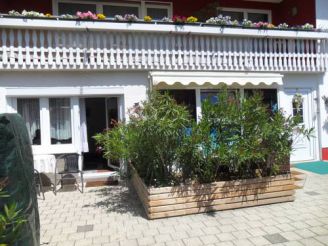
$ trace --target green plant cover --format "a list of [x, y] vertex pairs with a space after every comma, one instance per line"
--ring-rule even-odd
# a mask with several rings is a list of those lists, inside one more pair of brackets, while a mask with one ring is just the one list
[[2, 182], [0, 202], [0, 233], [0, 245], [17, 245], [36, 246], [40, 245], [40, 229], [37, 196], [34, 178], [34, 169], [31, 145], [24, 120], [17, 114], [0, 114], [0, 185]]

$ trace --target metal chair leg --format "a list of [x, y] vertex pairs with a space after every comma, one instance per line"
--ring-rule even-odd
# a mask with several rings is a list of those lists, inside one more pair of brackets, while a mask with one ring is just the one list
[[40, 193], [42, 193], [43, 200], [45, 200], [44, 192], [41, 176], [40, 172], [38, 175], [39, 183], [39, 189]]
[[81, 174], [81, 181], [82, 189], [82, 193], [84, 193], [84, 185], [83, 172], [79, 173]]
[[54, 191], [55, 196], [57, 192], [56, 193], [57, 179], [57, 174], [55, 171], [55, 174], [54, 181], [55, 179], [54, 184], [54, 190], [53, 188]]

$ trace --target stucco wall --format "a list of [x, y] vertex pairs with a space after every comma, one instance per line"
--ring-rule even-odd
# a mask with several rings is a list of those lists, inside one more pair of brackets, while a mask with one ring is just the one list
[[136, 103], [146, 98], [146, 89], [148, 86], [147, 72], [77, 72], [48, 72], [0, 72], [0, 112], [4, 112], [8, 109], [5, 108], [5, 100], [6, 92], [3, 88], [5, 87], [10, 88], [20, 87], [31, 88], [35, 88], [35, 95], [37, 95], [39, 90], [46, 88], [48, 88], [49, 93], [51, 94], [53, 90], [60, 89], [67, 87], [70, 89], [73, 87], [83, 87], [87, 88], [89, 87], [102, 89], [103, 88], [107, 88], [106, 92], [103, 94], [110, 93], [110, 87], [117, 93], [115, 89], [123, 90], [124, 94], [124, 102], [125, 112]]

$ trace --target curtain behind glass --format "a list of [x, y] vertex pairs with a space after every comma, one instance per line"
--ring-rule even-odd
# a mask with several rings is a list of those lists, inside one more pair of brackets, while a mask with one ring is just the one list
[[68, 98], [50, 98], [49, 101], [50, 118], [51, 136], [51, 144], [67, 144], [72, 143], [71, 119], [71, 112], [70, 99]]
[[33, 145], [40, 145], [41, 143], [40, 114], [40, 110], [39, 99], [33, 98], [20, 98], [18, 99], [17, 100], [17, 111], [22, 117], [25, 121], [26, 126], [29, 134], [30, 140]]

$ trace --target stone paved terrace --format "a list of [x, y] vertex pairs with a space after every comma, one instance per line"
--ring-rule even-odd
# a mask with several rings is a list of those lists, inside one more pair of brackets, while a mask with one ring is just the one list
[[133, 189], [129, 189], [127, 185], [93, 188], [86, 188], [84, 195], [77, 191], [59, 193], [56, 197], [51, 192], [47, 192], [45, 201], [39, 200], [41, 223], [41, 245], [54, 246], [77, 245], [94, 245], [105, 246], [113, 245], [122, 246], [161, 245], [165, 246], [178, 245], [192, 246], [197, 245], [222, 245], [226, 246], [235, 245], [247, 246], [252, 245], [307, 245], [311, 246], [322, 245], [328, 245], [328, 175], [317, 175], [308, 173], [304, 185], [304, 190], [297, 190], [296, 201], [292, 203], [278, 204], [212, 213], [208, 214], [202, 214], [149, 221], [145, 217], [144, 213]]

